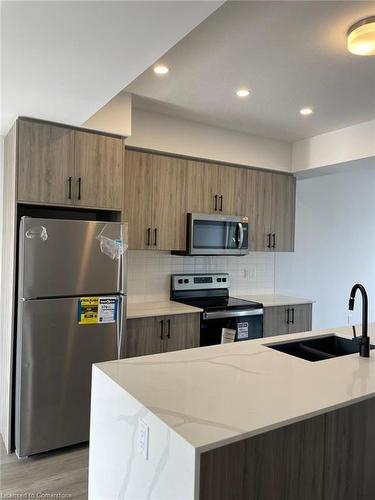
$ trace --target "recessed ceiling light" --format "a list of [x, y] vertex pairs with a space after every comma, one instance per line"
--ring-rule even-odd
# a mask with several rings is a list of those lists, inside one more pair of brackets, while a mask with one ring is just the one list
[[347, 34], [348, 38], [348, 50], [352, 53], [358, 55], [366, 56], [375, 55], [375, 16], [372, 16], [361, 20], [352, 25], [349, 29]]
[[169, 68], [167, 66], [163, 65], [155, 65], [153, 69], [156, 74], [160, 75], [164, 75], [168, 73], [169, 72]]
[[307, 107], [300, 109], [300, 114], [304, 116], [307, 116], [312, 114], [313, 112], [312, 108], [308, 107]]
[[250, 93], [251, 92], [247, 89], [239, 89], [236, 93], [237, 96], [240, 97], [247, 97]]

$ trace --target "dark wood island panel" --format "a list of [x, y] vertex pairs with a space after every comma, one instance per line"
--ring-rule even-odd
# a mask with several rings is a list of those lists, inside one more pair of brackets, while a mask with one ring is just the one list
[[365, 401], [243, 440], [201, 454], [200, 473], [200, 500], [363, 500], [375, 500], [375, 397]]

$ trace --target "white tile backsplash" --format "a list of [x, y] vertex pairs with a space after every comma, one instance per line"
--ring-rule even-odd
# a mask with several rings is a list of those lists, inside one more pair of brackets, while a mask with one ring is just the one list
[[134, 302], [168, 299], [170, 290], [170, 275], [176, 273], [185, 273], [226, 272], [230, 273], [231, 287], [231, 295], [253, 293], [274, 293], [275, 265], [275, 253], [268, 253], [254, 252], [242, 257], [230, 257], [223, 256], [201, 257], [178, 256], [172, 255], [168, 252], [156, 251], [140, 251], [130, 250], [128, 254], [128, 289], [129, 301]]

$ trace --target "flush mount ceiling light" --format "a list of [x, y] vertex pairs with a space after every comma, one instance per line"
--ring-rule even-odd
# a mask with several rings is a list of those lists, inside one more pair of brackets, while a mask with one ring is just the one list
[[307, 107], [300, 109], [300, 114], [304, 116], [307, 116], [312, 114], [313, 112], [312, 108], [308, 107]]
[[169, 68], [167, 66], [163, 65], [155, 65], [153, 69], [154, 73], [158, 74], [159, 75], [164, 75], [168, 73], [169, 72]]
[[359, 21], [354, 24], [349, 28], [347, 36], [348, 38], [348, 50], [352, 53], [358, 55], [366, 56], [375, 55], [375, 15], [370, 17], [366, 18]]
[[240, 97], [247, 97], [250, 93], [251, 92], [247, 89], [239, 89], [236, 93], [237, 96]]

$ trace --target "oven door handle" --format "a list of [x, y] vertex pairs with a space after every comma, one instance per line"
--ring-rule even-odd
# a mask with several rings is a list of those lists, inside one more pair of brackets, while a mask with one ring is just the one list
[[210, 312], [203, 312], [203, 319], [206, 320], [224, 318], [237, 317], [246, 316], [250, 316], [263, 315], [263, 308], [258, 309], [240, 310], [222, 310]]

